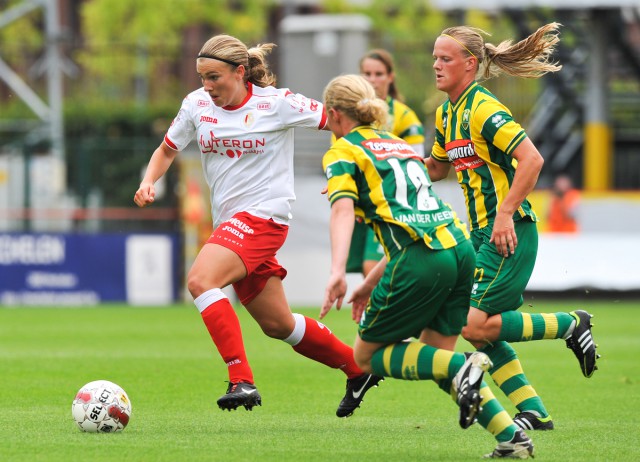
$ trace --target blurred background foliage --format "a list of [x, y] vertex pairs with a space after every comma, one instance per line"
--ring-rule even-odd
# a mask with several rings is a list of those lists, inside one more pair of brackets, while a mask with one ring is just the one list
[[[78, 8], [72, 12], [72, 23], [63, 28], [61, 50], [68, 65], [64, 85], [64, 119], [68, 189], [79, 198], [82, 206], [86, 206], [90, 196], [98, 193], [101, 206], [130, 206], [132, 194], [140, 180], [140, 170], [159, 143], [177, 111], [185, 94], [200, 85], [195, 70], [195, 57], [201, 46], [210, 36], [224, 32], [250, 43], [265, 41], [273, 2], [258, 0], [231, 1], [159, 0], [116, 1], [110, 0], [80, 0], [72, 3]], [[46, 36], [43, 9], [37, 9], [0, 29], [1, 57], [45, 102], [47, 93], [46, 80], [43, 68]], [[0, 144], [14, 145], [37, 152], [40, 146], [23, 147], [24, 128], [38, 119], [22, 100], [0, 85], [0, 120], [10, 121], [16, 129], [0, 130]], [[168, 193], [158, 206], [175, 206], [176, 196]], [[0, 1], [0, 11], [19, 4], [20, 0]], [[178, 172], [168, 174], [169, 189], [177, 186]]]
[[[195, 78], [195, 57], [200, 47], [209, 36], [222, 32], [230, 34], [249, 42], [264, 40], [273, 3], [262, 0], [216, 0], [204, 2], [193, 0], [138, 0], [134, 2], [105, 0], [86, 0], [78, 3], [77, 19], [79, 26], [76, 35], [67, 29], [61, 38], [63, 53], [81, 72], [65, 79], [65, 125], [72, 131], [77, 126], [82, 133], [89, 129], [84, 121], [88, 112], [92, 117], [91, 124], [99, 131], [122, 117], [136, 119], [132, 124], [138, 125], [141, 119], [152, 120], [158, 113], [175, 112], [182, 95], [188, 88], [182, 78], [184, 60], [193, 65], [189, 70]], [[43, 59], [45, 38], [43, 10], [35, 10], [0, 30], [3, 60], [41, 95], [46, 94], [45, 82], [36, 71], [38, 62]], [[9, 119], [34, 117], [22, 101], [7, 95], [0, 118]], [[7, 8], [18, 4], [21, 0], [3, 2]]]
[[[432, 7], [429, 1], [371, 0], [367, 3], [343, 0], [325, 0], [313, 6], [304, 6], [294, 1], [257, 0], [65, 0], [69, 10], [59, 43], [64, 58], [64, 121], [67, 163], [76, 167], [69, 170], [68, 187], [85, 202], [92, 187], [101, 187], [103, 205], [131, 204], [131, 192], [138, 186], [140, 165], [145, 165], [153, 149], [160, 143], [184, 96], [201, 85], [195, 70], [195, 58], [203, 43], [214, 34], [226, 33], [237, 37], [249, 45], [279, 41], [278, 22], [288, 14], [349, 13], [363, 14], [371, 18], [370, 48], [387, 48], [395, 57], [397, 85], [406, 103], [417, 112], [425, 127], [428, 146], [432, 138], [433, 112], [447, 97], [435, 88], [432, 66], [433, 43], [443, 28], [466, 23], [491, 33], [487, 41], [496, 44], [504, 40], [520, 38], [521, 33], [506, 13], [460, 10], [446, 13]], [[42, 9], [37, 9], [0, 29], [1, 57], [41, 98], [46, 99], [45, 18]], [[545, 80], [501, 77], [485, 83], [526, 127]], [[19, 142], [38, 117], [5, 86], [0, 84], [0, 121], [13, 128], [0, 130], [0, 145]], [[527, 28], [533, 30], [557, 17], [554, 10], [538, 9], [522, 15]], [[637, 113], [632, 106], [633, 99], [623, 97], [616, 99], [630, 106], [623, 111], [617, 109], [614, 123], [620, 126], [636, 127]], [[569, 22], [582, 20], [572, 16], [561, 30], [563, 47], [567, 53], [573, 53], [581, 39]], [[623, 95], [638, 94], [640, 87], [638, 79], [612, 74], [612, 89], [619, 89]], [[18, 4], [23, 0], [0, 0], [0, 12]], [[279, 52], [277, 47], [269, 60], [278, 74]], [[581, 86], [580, 79], [573, 79], [572, 85]], [[627, 163], [622, 170], [634, 171]], [[579, 172], [580, 164], [571, 166]]]
[[[216, 0], [204, 2], [197, 0], [138, 0], [134, 2], [103, 0], [86, 0], [79, 3], [79, 35], [63, 37], [63, 49], [71, 62], [81, 71], [65, 80], [65, 124], [68, 130], [80, 133], [109, 131], [113, 125], [122, 125], [122, 119], [133, 119], [126, 123], [139, 129], [142, 123], [151, 133], [157, 117], [172, 118], [182, 95], [199, 85], [193, 59], [206, 39], [218, 33], [234, 35], [249, 44], [277, 40], [277, 25], [272, 21], [283, 15], [281, 2], [258, 0]], [[323, 13], [362, 13], [372, 19], [371, 47], [384, 47], [395, 55], [398, 85], [405, 100], [424, 120], [443, 99], [443, 95], [435, 90], [431, 68], [433, 41], [444, 27], [465, 21], [492, 33], [490, 41], [497, 42], [514, 36], [513, 27], [507, 20], [481, 12], [469, 11], [464, 16], [448, 15], [429, 6], [429, 2], [409, 2], [402, 0], [372, 0], [366, 8], [343, 0], [325, 0], [320, 8]], [[42, 11], [35, 11], [0, 30], [0, 39], [3, 44], [2, 57], [21, 75], [28, 75], [28, 84], [44, 93], [44, 81], [34, 71], [36, 62], [42, 59], [44, 39]], [[8, 98], [3, 104], [1, 118], [31, 118], [30, 110], [17, 98]], [[530, 97], [521, 102], [510, 102], [516, 115], [530, 103]], [[511, 81], [527, 92], [535, 92], [538, 85]], [[11, 0], [8, 5], [16, 4], [19, 0]]]
[[186, 55], [195, 63], [193, 51], [199, 44], [185, 43], [189, 31], [202, 29], [223, 32], [250, 41], [257, 41], [263, 38], [266, 29], [270, 2], [259, 0], [248, 0], [241, 2], [226, 0], [211, 1], [153, 0], [137, 0], [133, 2], [102, 0], [92, 0], [82, 5], [82, 33], [85, 43], [74, 57], [94, 83], [83, 91], [92, 94], [94, 98], [108, 98], [113, 95], [140, 102], [141, 94], [123, 95], [127, 88], [140, 89], [140, 80], [148, 86], [148, 95], [154, 96], [145, 100], [144, 105], [152, 105], [175, 101], [177, 91], [182, 89], [178, 73], [173, 70]]

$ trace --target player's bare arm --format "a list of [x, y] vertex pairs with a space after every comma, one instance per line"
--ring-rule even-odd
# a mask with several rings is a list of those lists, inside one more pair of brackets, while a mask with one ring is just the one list
[[346, 276], [346, 264], [355, 221], [354, 204], [353, 200], [349, 198], [343, 198], [337, 200], [332, 204], [330, 222], [331, 254], [332, 255], [331, 272], [327, 285], [324, 299], [320, 314], [320, 320], [329, 312], [334, 303], [336, 303], [336, 309], [340, 310], [347, 289]]
[[513, 215], [535, 186], [544, 161], [542, 157], [529, 138], [525, 138], [522, 142], [514, 151], [512, 155], [518, 162], [513, 183], [495, 218], [492, 235], [490, 241], [495, 244], [499, 253], [505, 257], [514, 253], [517, 246], [517, 237], [514, 228]]
[[134, 202], [140, 207], [144, 207], [153, 203], [155, 199], [155, 182], [165, 174], [175, 158], [178, 152], [172, 149], [163, 141], [159, 147], [155, 150], [150, 160], [144, 177], [139, 187], [134, 196]]
[[381, 279], [387, 264], [387, 260], [384, 256], [367, 275], [364, 280], [353, 292], [348, 302], [352, 304], [352, 318], [355, 322], [359, 322], [368, 303], [372, 292], [375, 287]]

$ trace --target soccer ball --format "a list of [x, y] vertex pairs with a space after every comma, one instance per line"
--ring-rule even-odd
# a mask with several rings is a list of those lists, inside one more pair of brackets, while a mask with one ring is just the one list
[[129, 422], [132, 408], [129, 398], [125, 391], [115, 383], [105, 380], [99, 380], [87, 383], [78, 391], [72, 404], [72, 415], [80, 430], [94, 433], [99, 432], [108, 433], [122, 431]]

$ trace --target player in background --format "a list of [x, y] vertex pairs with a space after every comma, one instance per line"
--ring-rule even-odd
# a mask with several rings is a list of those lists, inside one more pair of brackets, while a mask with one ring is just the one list
[[544, 160], [523, 129], [513, 118], [509, 110], [475, 79], [477, 75], [487, 79], [504, 72], [515, 77], [537, 78], [547, 73], [559, 71], [561, 66], [549, 60], [559, 39], [557, 22], [540, 28], [530, 36], [513, 45], [508, 41], [495, 46], [484, 41], [481, 30], [465, 26], [446, 28], [435, 41], [433, 53], [437, 88], [447, 94], [448, 100], [437, 109], [435, 121], [435, 142], [430, 156], [426, 161], [430, 177], [434, 182], [445, 178], [453, 164], [466, 201], [472, 241], [476, 250], [476, 268], [467, 325], [462, 332], [463, 337], [491, 358], [493, 366], [490, 372], [495, 382], [517, 407], [516, 424], [525, 429], [550, 430], [554, 427], [547, 409], [525, 376], [515, 350], [507, 343], [562, 338], [578, 359], [584, 377], [590, 377], [596, 369], [596, 346], [593, 340], [589, 313], [579, 310], [568, 313], [531, 314], [517, 311], [523, 302], [523, 294], [534, 267], [538, 246], [537, 217], [526, 197], [534, 188]]
[[286, 240], [294, 195], [293, 128], [326, 129], [326, 113], [321, 103], [290, 91], [274, 87], [275, 79], [266, 62], [266, 56], [275, 45], [263, 44], [250, 48], [236, 38], [226, 35], [217, 35], [208, 40], [199, 52], [195, 66], [204, 86], [187, 95], [163, 141], [153, 154], [134, 200], [140, 208], [152, 204], [155, 196], [154, 183], [165, 173], [176, 157], [194, 139], [200, 149], [204, 174], [209, 187], [214, 231], [200, 251], [187, 275], [187, 285], [209, 333], [228, 368], [229, 382], [227, 391], [217, 402], [219, 408], [231, 410], [243, 405], [248, 411], [262, 402], [245, 351], [239, 320], [230, 302], [221, 289], [232, 284], [241, 302], [267, 335], [288, 343], [297, 353], [344, 372], [347, 377], [346, 395], [338, 407], [337, 416], [348, 417], [359, 406], [366, 391], [382, 379], [365, 373], [355, 364], [352, 348], [342, 342], [323, 324], [300, 314], [292, 314], [284, 293], [282, 281], [287, 271], [276, 261], [276, 253]]
[[[388, 117], [384, 129], [405, 140], [420, 156], [424, 158], [424, 127], [414, 111], [405, 104], [395, 82], [395, 67], [392, 55], [384, 49], [374, 49], [367, 52], [359, 61], [360, 74], [367, 79], [374, 89], [377, 97], [385, 101], [388, 106]], [[347, 271], [351, 273], [361, 272], [365, 277], [384, 255], [381, 245], [376, 239], [372, 229], [368, 226], [358, 216], [354, 230], [347, 267]]]
[[[494, 455], [526, 458], [533, 453], [533, 444], [524, 432], [518, 428], [481, 379], [491, 364], [485, 353], [476, 352], [468, 355], [452, 351], [466, 319], [475, 263], [475, 254], [466, 226], [459, 221], [455, 213], [434, 194], [423, 160], [407, 142], [382, 129], [387, 107], [366, 80], [357, 74], [334, 78], [326, 87], [323, 95], [329, 126], [337, 140], [323, 157], [323, 165], [328, 181], [328, 198], [331, 204], [330, 228], [332, 263], [320, 317], [324, 317], [334, 304], [340, 309], [347, 291], [346, 266], [356, 209], [360, 210], [367, 224], [372, 226], [386, 254], [354, 292], [352, 316], [359, 324], [354, 350], [356, 361], [363, 370], [379, 375], [408, 380], [434, 380], [445, 393], [452, 395], [460, 408], [459, 424], [466, 429], [476, 420], [499, 441]], [[402, 341], [425, 329], [439, 339], [431, 345], [416, 341]], [[435, 344], [446, 345], [448, 349], [436, 348]]]
[[414, 111], [405, 104], [403, 96], [399, 91], [395, 81], [395, 65], [392, 55], [384, 49], [374, 49], [367, 52], [361, 59], [359, 65], [361, 74], [373, 87], [377, 97], [385, 101], [388, 106], [388, 115], [387, 120], [383, 128], [406, 141], [416, 152], [419, 156], [424, 157], [425, 153], [424, 146], [424, 127]]

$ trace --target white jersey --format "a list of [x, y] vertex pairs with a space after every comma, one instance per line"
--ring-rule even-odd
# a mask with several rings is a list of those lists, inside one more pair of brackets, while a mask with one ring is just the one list
[[319, 102], [288, 90], [271, 87], [260, 88], [249, 83], [247, 98], [238, 106], [217, 107], [213, 104], [208, 93], [201, 88], [188, 94], [164, 139], [167, 145], [180, 152], [195, 138], [199, 146], [204, 174], [210, 190], [214, 228], [237, 213], [243, 211], [287, 225], [291, 217], [291, 205], [295, 201], [293, 169], [294, 142], [293, 127], [323, 129], [326, 123], [326, 115], [323, 105]]

